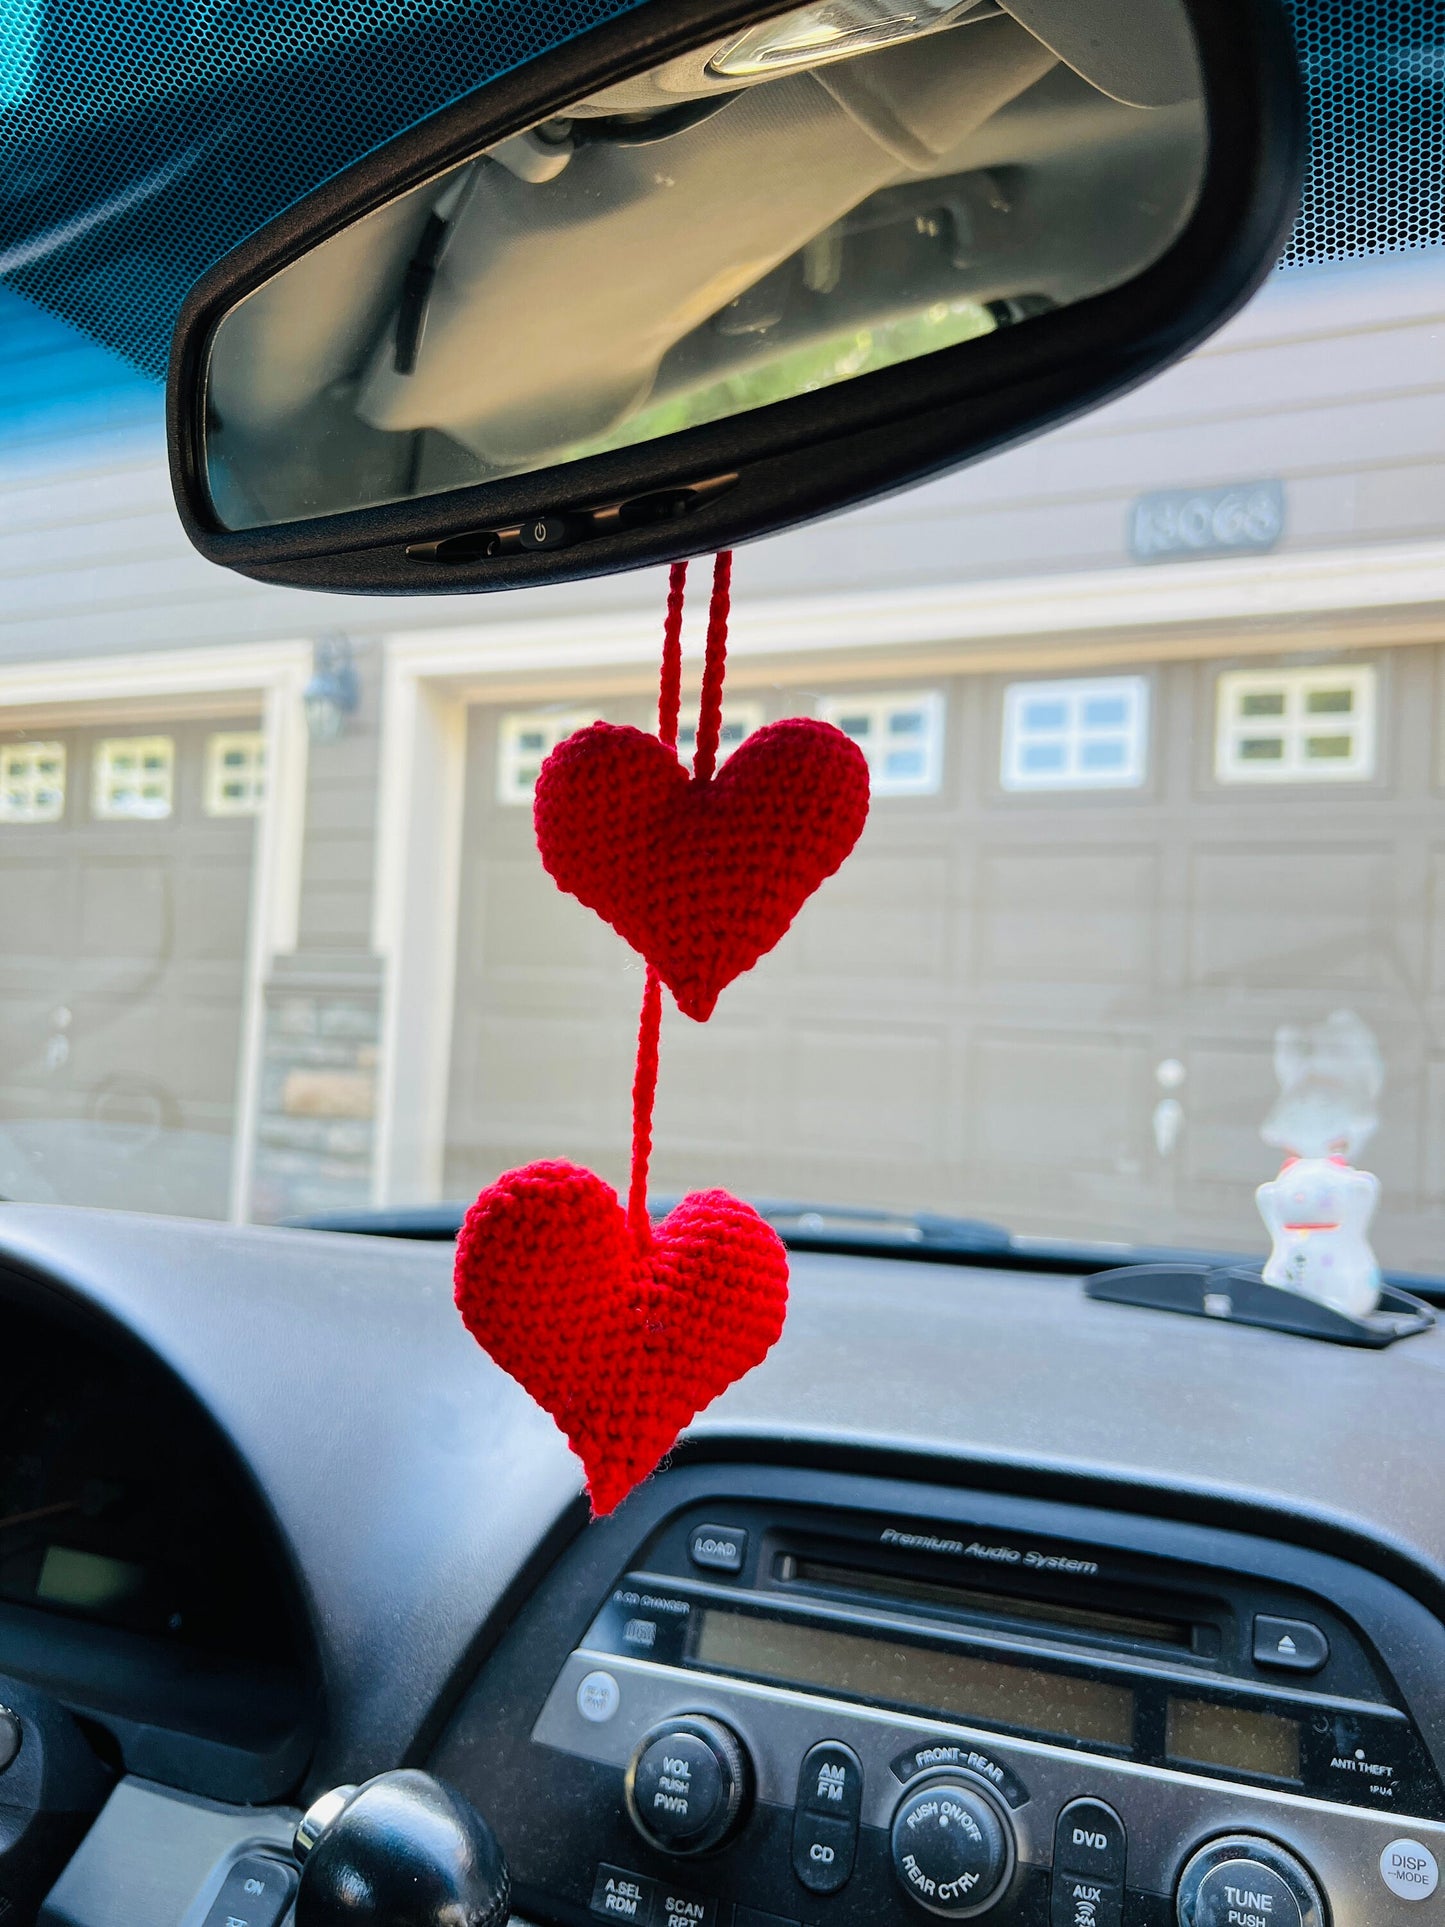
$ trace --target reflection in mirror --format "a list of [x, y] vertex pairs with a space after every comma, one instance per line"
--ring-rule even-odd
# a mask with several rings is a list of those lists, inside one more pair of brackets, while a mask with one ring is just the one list
[[956, 345], [1126, 283], [1160, 257], [1188, 220], [1204, 170], [1205, 129], [1192, 41], [1176, 0], [939, 0], [819, 0], [596, 94], [385, 205], [314, 247], [229, 311], [214, 334], [208, 375], [206, 467], [216, 514], [227, 528], [252, 528], [374, 506], [515, 475], [669, 435]]

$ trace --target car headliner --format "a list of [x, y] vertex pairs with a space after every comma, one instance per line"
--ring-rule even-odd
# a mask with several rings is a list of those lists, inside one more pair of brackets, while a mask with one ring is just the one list
[[[642, 0], [235, 0], [199, 8], [192, 0], [11, 0], [0, 14], [0, 279], [160, 379], [175, 317], [186, 292], [202, 271], [271, 216], [379, 144], [502, 73], [642, 4]], [[1288, 0], [1311, 98], [1313, 155], [1300, 220], [1285, 262], [1300, 263], [1428, 245], [1445, 235], [1439, 180], [1445, 161], [1445, 116], [1439, 112], [1441, 0]]]

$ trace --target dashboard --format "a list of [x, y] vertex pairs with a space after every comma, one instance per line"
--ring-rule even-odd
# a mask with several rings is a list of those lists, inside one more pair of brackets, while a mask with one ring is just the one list
[[[1445, 1847], [1445, 1337], [1435, 1330], [1374, 1353], [1090, 1300], [1069, 1277], [795, 1253], [790, 1324], [773, 1357], [698, 1419], [668, 1465], [609, 1520], [588, 1525], [576, 1465], [550, 1421], [474, 1347], [454, 1316], [447, 1247], [9, 1206], [0, 1219], [0, 1305], [11, 1385], [0, 1426], [0, 1705], [43, 1694], [76, 1723], [105, 1777], [35, 1915], [47, 1927], [273, 1927], [295, 1892], [288, 1847], [301, 1809], [322, 1791], [404, 1765], [425, 1766], [488, 1815], [511, 1861], [517, 1919], [550, 1927], [622, 1918], [655, 1927], [849, 1927], [979, 1918], [1027, 1927], [1385, 1927], [1430, 1919]], [[8, 1800], [18, 1812], [19, 1760], [0, 1770], [0, 1896], [6, 1892]]]

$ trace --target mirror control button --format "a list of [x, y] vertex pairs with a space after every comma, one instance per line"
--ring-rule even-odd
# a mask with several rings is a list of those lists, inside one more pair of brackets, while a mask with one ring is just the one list
[[849, 1822], [799, 1811], [795, 1816], [792, 1855], [795, 1875], [802, 1885], [814, 1894], [831, 1894], [840, 1890], [851, 1876], [856, 1849], [856, 1827]]
[[1307, 1674], [1319, 1671], [1328, 1660], [1330, 1649], [1327, 1637], [1319, 1627], [1310, 1622], [1257, 1614], [1253, 1623], [1253, 1659], [1258, 1666]]
[[1056, 1825], [1053, 1862], [1056, 1876], [1060, 1873], [1079, 1874], [1120, 1886], [1124, 1884], [1126, 1869], [1126, 1835], [1122, 1820], [1111, 1807], [1096, 1798], [1080, 1798], [1066, 1805], [1060, 1814]]

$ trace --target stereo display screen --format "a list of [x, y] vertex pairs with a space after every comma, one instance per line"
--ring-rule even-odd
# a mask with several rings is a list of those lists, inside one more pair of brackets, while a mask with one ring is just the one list
[[1301, 1730], [1298, 1721], [1276, 1714], [1249, 1710], [1212, 1701], [1170, 1697], [1167, 1710], [1166, 1751], [1169, 1758], [1184, 1763], [1218, 1767], [1247, 1774], [1289, 1780], [1299, 1779], [1301, 1764]]
[[701, 1613], [692, 1662], [786, 1684], [831, 1690], [844, 1697], [910, 1707], [959, 1719], [1012, 1727], [1087, 1743], [1130, 1749], [1134, 1735], [1135, 1696], [1127, 1686], [988, 1659], [959, 1651], [942, 1651], [897, 1642], [886, 1635], [863, 1634], [709, 1608]]

